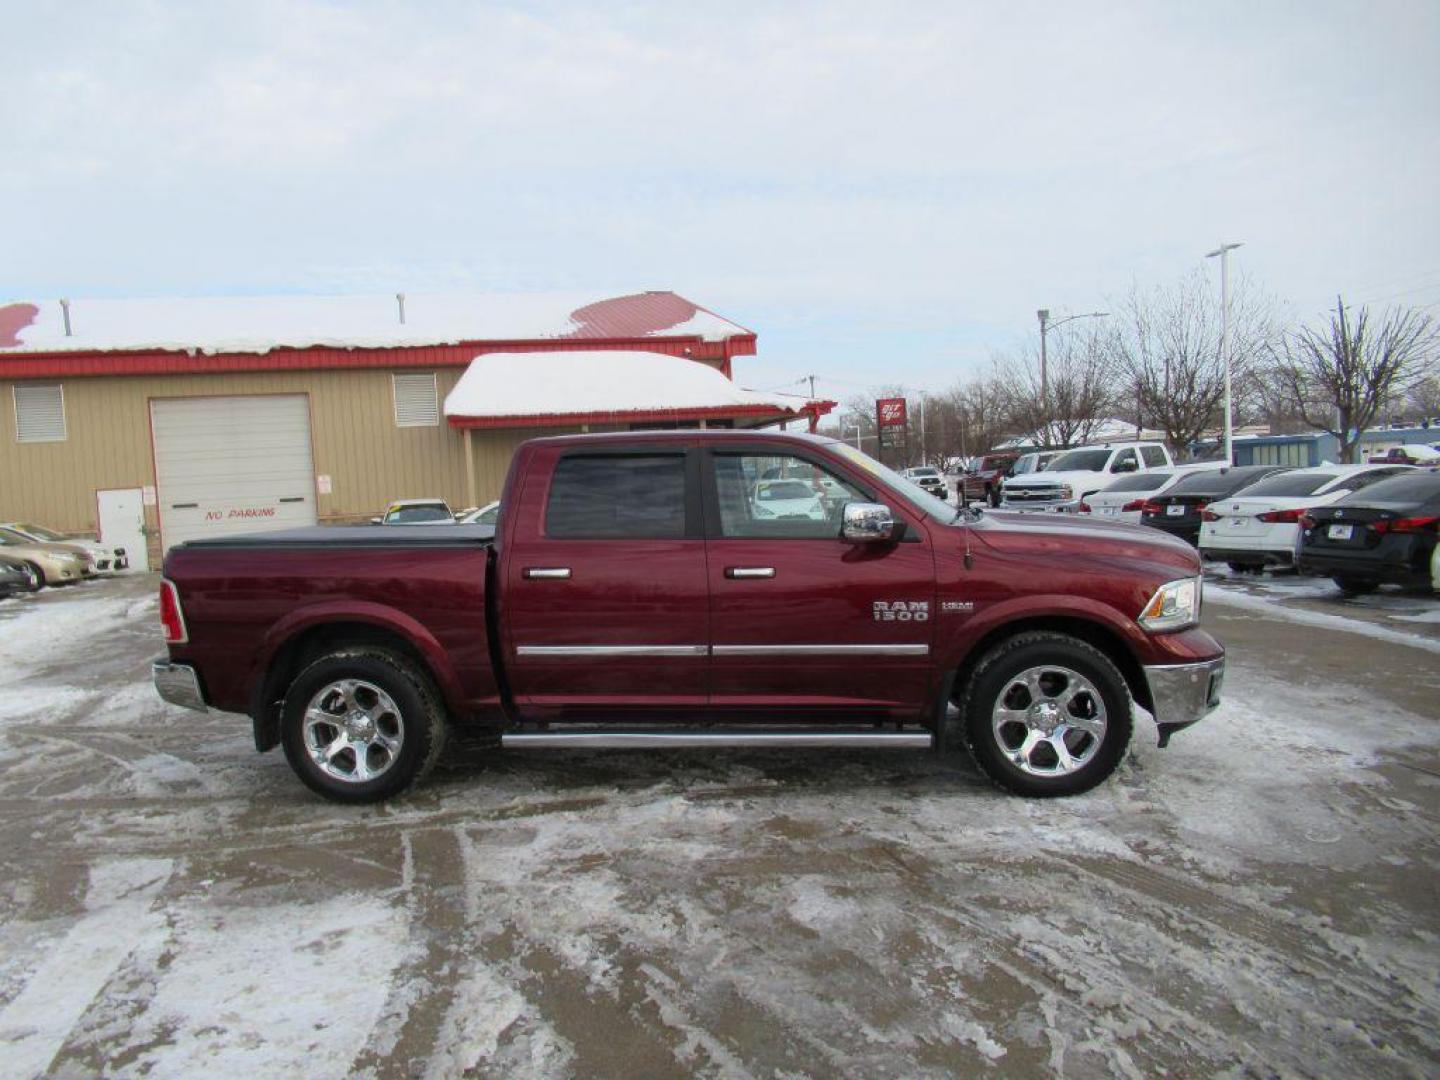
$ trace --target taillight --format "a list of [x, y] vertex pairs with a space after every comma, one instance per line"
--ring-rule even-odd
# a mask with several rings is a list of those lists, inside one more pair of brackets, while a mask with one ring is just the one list
[[1147, 500], [1141, 503], [1139, 507], [1142, 514], [1159, 515], [1162, 511], [1162, 507], [1159, 503]]
[[1121, 512], [1129, 512], [1144, 511], [1148, 505], [1145, 499], [1137, 499], [1122, 505]]
[[1402, 518], [1385, 520], [1377, 520], [1369, 525], [1377, 534], [1394, 533], [1417, 533], [1437, 530], [1437, 524], [1440, 524], [1440, 516], [1427, 516], [1423, 517]]
[[1082, 499], [1077, 509], [1077, 513], [1091, 513], [1092, 511], [1091, 507]]
[[1266, 512], [1257, 515], [1259, 521], [1267, 523], [1302, 523], [1308, 515], [1305, 509], [1286, 509]]
[[1203, 521], [1210, 522], [1214, 522], [1220, 520], [1221, 515], [1207, 509], [1202, 512], [1201, 516]]
[[159, 605], [160, 619], [164, 634], [164, 638], [167, 644], [183, 644], [188, 642], [188, 634], [177, 590], [174, 584], [166, 578], [161, 580]]

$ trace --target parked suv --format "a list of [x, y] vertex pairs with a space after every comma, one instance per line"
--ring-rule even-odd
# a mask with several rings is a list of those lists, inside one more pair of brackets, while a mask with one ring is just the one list
[[1009, 480], [1004, 485], [1005, 507], [1018, 510], [1077, 511], [1085, 497], [1107, 488], [1119, 476], [1156, 469], [1170, 469], [1173, 464], [1169, 452], [1162, 444], [1150, 442], [1116, 442], [1070, 450], [1054, 458], [1042, 472]]
[[922, 467], [907, 468], [902, 475], [928, 492], [943, 500], [948, 501], [948, 489], [943, 476], [939, 470], [933, 467]]

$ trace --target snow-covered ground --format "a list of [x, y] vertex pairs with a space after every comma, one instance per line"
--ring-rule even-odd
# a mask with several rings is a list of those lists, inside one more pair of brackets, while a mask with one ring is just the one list
[[[461, 753], [421, 791], [386, 807], [340, 808], [309, 797], [277, 755], [254, 755], [245, 718], [187, 712], [159, 703], [147, 685], [149, 659], [160, 652], [150, 580], [130, 578], [0, 603], [0, 1053], [4, 1075], [222, 1076], [697, 1075], [1431, 1075], [1440, 1050], [1440, 915], [1433, 900], [1440, 856], [1440, 636], [1423, 598], [1375, 598], [1365, 607], [1270, 591], [1307, 585], [1213, 581], [1207, 618], [1231, 653], [1224, 707], [1160, 752], [1145, 721], [1117, 780], [1082, 798], [1036, 803], [1000, 795], [965, 764], [898, 752]], [[1293, 615], [1328, 603], [1325, 623]]]

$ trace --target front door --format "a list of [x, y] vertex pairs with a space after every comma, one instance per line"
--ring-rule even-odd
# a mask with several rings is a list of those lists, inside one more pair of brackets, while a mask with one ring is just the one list
[[515, 514], [514, 535], [507, 535], [504, 625], [512, 694], [523, 705], [584, 711], [651, 708], [704, 706], [708, 696], [708, 606], [704, 543], [699, 505], [698, 458], [679, 448], [638, 445], [627, 450], [553, 447], [536, 453], [516, 506], [506, 506], [502, 515]]
[[99, 528], [99, 541], [106, 549], [124, 549], [130, 570], [142, 572], [149, 570], [146, 534], [144, 524], [143, 491], [138, 488], [98, 490], [97, 497]]
[[[885, 501], [884, 494], [800, 454], [757, 451], [710, 452], [704, 465], [712, 640], [711, 699], [716, 708], [882, 711], [921, 709], [929, 695], [935, 606], [935, 568], [931, 545], [915, 521], [908, 522], [907, 535], [900, 543], [859, 545], [840, 540], [840, 516], [845, 501]], [[903, 509], [889, 500], [898, 517]]]

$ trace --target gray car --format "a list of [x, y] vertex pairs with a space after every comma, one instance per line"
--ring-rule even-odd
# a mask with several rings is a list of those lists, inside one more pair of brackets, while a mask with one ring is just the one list
[[22, 561], [0, 556], [0, 597], [7, 597], [16, 593], [37, 591], [41, 586], [38, 573]]

